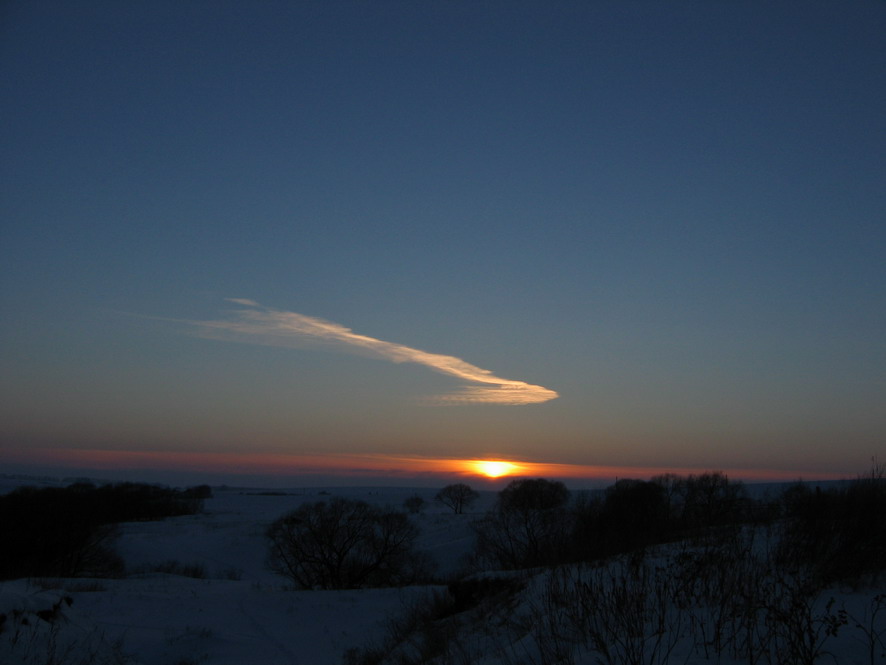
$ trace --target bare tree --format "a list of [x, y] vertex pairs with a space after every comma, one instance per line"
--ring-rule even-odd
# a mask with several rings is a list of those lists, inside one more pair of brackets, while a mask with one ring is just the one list
[[447, 486], [440, 490], [435, 497], [435, 500], [452, 509], [455, 514], [462, 514], [466, 508], [479, 497], [479, 493], [474, 490], [469, 486], [463, 483], [455, 483]]
[[476, 535], [476, 552], [479, 557], [508, 570], [556, 563], [568, 551], [568, 536], [572, 529], [571, 518], [565, 507], [569, 497], [569, 491], [562, 482], [543, 479], [521, 479], [513, 481], [500, 492], [496, 507], [472, 525]]
[[412, 548], [419, 531], [404, 513], [383, 511], [360, 501], [335, 498], [330, 501], [305, 504], [273, 522], [266, 533], [270, 546], [268, 564], [273, 571], [289, 578], [299, 586], [305, 588], [338, 589], [405, 584], [413, 582], [420, 573], [418, 569], [423, 560]]

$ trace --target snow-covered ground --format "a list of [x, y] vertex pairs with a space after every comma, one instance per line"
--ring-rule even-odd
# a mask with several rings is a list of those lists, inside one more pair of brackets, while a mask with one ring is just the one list
[[[29, 653], [35, 663], [51, 662], [47, 650], [69, 651], [66, 662], [79, 663], [78, 654], [92, 654], [85, 662], [101, 662], [99, 650], [112, 660], [111, 648], [130, 657], [128, 662], [156, 665], [195, 663], [240, 665], [245, 663], [322, 665], [342, 663], [343, 652], [382, 635], [387, 618], [413, 603], [427, 588], [375, 589], [344, 591], [296, 591], [264, 565], [267, 548], [263, 533], [270, 522], [301, 504], [340, 495], [402, 510], [404, 499], [419, 493], [428, 503], [416, 517], [423, 529], [417, 546], [437, 561], [441, 575], [455, 572], [471, 546], [470, 514], [459, 515], [432, 501], [436, 490], [349, 488], [278, 490], [214, 488], [214, 497], [205, 500], [203, 513], [158, 521], [123, 524], [116, 548], [130, 571], [146, 571], [168, 562], [204, 569], [205, 579], [155, 572], [137, 572], [121, 579], [23, 580], [0, 582], [0, 613], [10, 617], [0, 627], [0, 663], [12, 665]], [[64, 636], [20, 626], [21, 640], [32, 639], [32, 646], [19, 641], [17, 650], [10, 649], [13, 612], [17, 609], [38, 612], [60, 603], [65, 619], [53, 629]], [[41, 484], [33, 481], [2, 479], [0, 494], [19, 484]], [[495, 497], [487, 492], [473, 508], [483, 512]]]
[[[416, 494], [427, 500], [424, 511], [413, 516], [422, 529], [417, 548], [430, 554], [444, 577], [457, 573], [473, 544], [469, 523], [493, 504], [495, 493], [485, 492], [467, 515], [457, 515], [432, 500], [436, 489], [368, 488], [338, 488], [298, 490], [215, 488], [202, 514], [122, 525], [117, 547], [130, 574], [120, 579], [49, 579], [0, 582], [0, 665], [39, 664], [225, 665], [260, 664], [340, 665], [347, 650], [381, 643], [388, 629], [390, 618], [402, 614], [435, 589], [426, 587], [332, 591], [295, 590], [265, 567], [265, 529], [270, 522], [303, 502], [342, 496], [400, 509], [405, 499]], [[524, 591], [471, 625], [471, 613], [466, 614], [458, 633], [450, 638], [463, 652], [462, 659], [443, 661], [476, 663], [480, 665], [551, 662], [538, 651], [537, 636], [544, 634], [544, 614], [537, 611], [550, 603], [551, 576], [547, 571], [523, 577]], [[886, 662], [882, 643], [871, 652], [864, 630], [850, 622], [831, 640], [818, 662], [856, 665]], [[834, 589], [838, 604], [886, 639], [886, 601], [878, 618], [870, 615], [877, 589]], [[698, 650], [677, 642], [669, 659], [652, 662], [693, 663], [738, 663], [742, 660], [705, 660]], [[604, 661], [587, 646], [577, 646], [566, 662], [587, 665]], [[205, 571], [202, 579], [155, 570], [191, 567]], [[26, 481], [0, 478], [0, 494]], [[820, 600], [826, 603], [832, 594], [829, 590]]]

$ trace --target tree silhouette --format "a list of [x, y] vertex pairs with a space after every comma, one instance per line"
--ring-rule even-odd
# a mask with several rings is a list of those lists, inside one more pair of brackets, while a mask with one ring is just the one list
[[520, 479], [512, 481], [499, 493], [499, 510], [504, 511], [518, 511], [523, 512], [533, 510], [550, 510], [564, 506], [569, 498], [569, 491], [563, 483], [541, 478], [535, 479]]
[[340, 589], [373, 586], [392, 586], [414, 582], [423, 561], [412, 549], [419, 530], [404, 513], [381, 510], [364, 502], [334, 497], [330, 502], [308, 503], [286, 514], [271, 524], [266, 534], [270, 544], [268, 564], [273, 571], [289, 578], [302, 588]]
[[448, 485], [440, 490], [435, 497], [435, 500], [452, 509], [455, 514], [462, 514], [465, 508], [475, 501], [479, 497], [479, 493], [474, 490], [469, 486], [463, 483], [457, 483]]
[[481, 559], [486, 559], [503, 568], [516, 569], [556, 563], [568, 549], [568, 538], [572, 529], [571, 518], [566, 509], [570, 493], [562, 482], [543, 479], [521, 479], [513, 481], [500, 491], [496, 507], [473, 525], [476, 536], [476, 550]]

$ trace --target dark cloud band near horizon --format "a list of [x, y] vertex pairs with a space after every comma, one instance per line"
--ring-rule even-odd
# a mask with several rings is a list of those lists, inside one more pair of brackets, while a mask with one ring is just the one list
[[396, 363], [408, 362], [425, 366], [437, 372], [458, 378], [473, 385], [466, 385], [455, 391], [430, 398], [432, 403], [446, 405], [488, 404], [511, 405], [522, 405], [543, 403], [560, 397], [556, 391], [522, 381], [503, 378], [454, 356], [433, 353], [359, 334], [346, 327], [336, 323], [298, 313], [272, 309], [248, 299], [230, 297], [229, 301], [242, 307], [232, 312], [229, 319], [190, 322], [202, 337], [274, 346], [298, 346], [310, 341], [330, 344], [343, 351], [367, 355]]

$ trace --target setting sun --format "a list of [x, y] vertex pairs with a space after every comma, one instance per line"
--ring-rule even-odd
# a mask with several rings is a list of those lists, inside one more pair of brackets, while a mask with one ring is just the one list
[[498, 460], [481, 460], [473, 463], [475, 470], [481, 474], [491, 478], [497, 478], [503, 476], [512, 474], [520, 468], [516, 465], [509, 462]]

